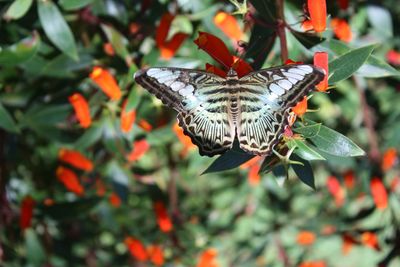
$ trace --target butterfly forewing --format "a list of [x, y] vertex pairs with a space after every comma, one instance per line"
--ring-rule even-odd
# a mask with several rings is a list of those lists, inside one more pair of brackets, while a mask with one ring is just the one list
[[200, 154], [211, 156], [216, 154], [220, 154], [231, 148], [235, 136], [234, 131], [234, 127], [228, 115], [228, 108], [227, 97], [220, 93], [214, 93], [210, 94], [209, 92], [219, 92], [225, 79], [210, 73], [188, 69], [172, 68], [151, 68], [139, 72], [135, 74], [135, 80], [146, 89], [160, 99], [165, 104], [174, 109], [178, 112], [178, 122], [184, 131], [199, 148]]
[[323, 71], [311, 65], [289, 65], [253, 72], [243, 77], [239, 81], [242, 89], [239, 96], [241, 108], [240, 120], [238, 124], [237, 134], [240, 146], [244, 150], [252, 154], [265, 155], [269, 155], [274, 147], [280, 140], [284, 130], [288, 123], [287, 119], [291, 108], [293, 107], [323, 79], [324, 75]]

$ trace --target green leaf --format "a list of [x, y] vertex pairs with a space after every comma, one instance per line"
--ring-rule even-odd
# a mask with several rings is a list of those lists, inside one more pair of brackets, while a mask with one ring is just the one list
[[[368, 58], [366, 62], [357, 70], [356, 74], [364, 77], [371, 78], [375, 78], [393, 76], [400, 76], [400, 72], [391, 66], [391, 65], [384, 61], [371, 54]], [[352, 49], [346, 44], [338, 40], [333, 39], [328, 42], [323, 43], [322, 46], [329, 50], [333, 53], [337, 55], [342, 55], [350, 51]]]
[[305, 32], [301, 32], [293, 30], [291, 30], [291, 32], [295, 37], [302, 45], [308, 49], [312, 48], [312, 47], [325, 41], [325, 38], [323, 38], [314, 34], [307, 33]]
[[119, 32], [112, 27], [105, 24], [101, 24], [101, 27], [115, 51], [117, 55], [121, 57], [124, 61], [129, 55], [129, 53], [127, 48], [128, 40]]
[[292, 169], [293, 169], [297, 176], [301, 181], [315, 190], [315, 180], [312, 168], [310, 164], [307, 160], [305, 160], [294, 154], [291, 155], [291, 160], [298, 161], [302, 163], [303, 163], [303, 165], [297, 164], [291, 164]]
[[8, 47], [4, 49], [0, 49], [0, 64], [7, 66], [14, 66], [25, 62], [32, 58], [37, 52], [39, 48], [40, 44], [40, 37], [35, 31], [31, 36], [24, 39], [19, 42]]
[[294, 152], [302, 158], [309, 161], [314, 160], [325, 160], [325, 158], [317, 152], [308, 146], [307, 145], [304, 141], [297, 139], [292, 139], [287, 143], [289, 148], [296, 147], [296, 148]]
[[35, 231], [31, 228], [27, 229], [26, 229], [24, 233], [26, 249], [26, 257], [28, 262], [33, 266], [41, 266], [45, 263], [46, 257], [45, 252], [41, 243]]
[[232, 169], [237, 167], [246, 162], [254, 157], [254, 155], [251, 155], [244, 152], [239, 151], [232, 149], [217, 158], [202, 174], [212, 173], [215, 172], [219, 172]]
[[329, 78], [329, 84], [332, 84], [348, 78], [362, 66], [366, 61], [371, 54], [375, 47], [374, 45], [367, 46], [352, 50], [337, 58], [329, 63], [329, 72], [333, 74]]
[[63, 9], [68, 11], [80, 9], [86, 6], [94, 1], [95, 0], [60, 0], [59, 3], [62, 7]]
[[350, 157], [361, 156], [365, 155], [365, 152], [352, 141], [343, 135], [325, 126], [321, 125], [320, 130], [317, 135], [308, 138], [316, 145], [316, 147], [322, 151], [336, 156], [346, 157]]
[[70, 219], [74, 220], [80, 216], [87, 216], [90, 211], [102, 200], [98, 197], [93, 197], [95, 198], [90, 198], [80, 199], [76, 201], [70, 202], [57, 202], [50, 206], [39, 206], [38, 208], [41, 213], [46, 216], [49, 216], [56, 220], [61, 220]]
[[13, 119], [9, 113], [0, 102], [0, 128], [2, 128], [10, 132], [16, 133], [20, 131], [19, 130]]
[[4, 17], [5, 20], [16, 20], [24, 16], [27, 12], [31, 6], [33, 1], [31, 0], [15, 0], [10, 6], [7, 10], [3, 17]]
[[49, 1], [38, 1], [38, 13], [41, 24], [47, 36], [55, 46], [61, 50], [65, 54], [75, 60], [78, 60], [78, 56], [77, 49], [74, 37], [69, 27], [58, 8], [52, 1], [48, 0]]
[[393, 25], [392, 18], [390, 12], [386, 9], [380, 6], [374, 5], [369, 5], [367, 8], [368, 19], [370, 24], [373, 26], [374, 30], [379, 37], [388, 38], [394, 37], [393, 36]]
[[75, 142], [74, 146], [78, 148], [83, 150], [91, 146], [97, 142], [102, 136], [103, 131], [101, 126], [95, 124], [90, 127], [90, 128], [85, 130], [82, 136]]
[[130, 92], [129, 93], [126, 106], [125, 108], [128, 113], [130, 111], [137, 108], [139, 103], [142, 96], [137, 89], [138, 88], [132, 88]]
[[321, 123], [316, 123], [314, 124], [303, 126], [296, 128], [293, 129], [295, 132], [300, 133], [303, 137], [308, 138], [314, 137], [314, 136], [318, 135], [322, 125]]
[[169, 126], [167, 126], [162, 128], [156, 129], [154, 130], [149, 133], [148, 134], [146, 139], [151, 146], [156, 145], [161, 145], [172, 141], [177, 138], [173, 131], [171, 131], [171, 127]]

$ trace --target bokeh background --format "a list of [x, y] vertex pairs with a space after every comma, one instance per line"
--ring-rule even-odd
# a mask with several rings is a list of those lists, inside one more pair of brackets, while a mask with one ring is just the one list
[[[374, 1], [336, 1], [230, 0], [177, 1], [159, 0], [130, 1], [126, 0], [3, 0], [0, 6], [0, 266], [25, 266], [61, 267], [72, 266], [195, 266], [199, 267], [292, 266], [310, 267], [337, 266], [400, 266], [400, 175], [397, 152], [400, 148], [400, 72], [400, 7], [396, 0]], [[329, 70], [329, 84], [323, 85], [297, 108], [297, 119], [277, 148], [282, 155], [293, 149], [290, 159], [277, 156], [251, 157], [236, 148], [220, 157], [202, 157], [176, 124], [176, 114], [134, 82], [133, 75], [139, 69], [151, 66], [171, 66], [206, 70], [223, 76], [236, 60], [245, 71], [296, 62], [315, 63]]]

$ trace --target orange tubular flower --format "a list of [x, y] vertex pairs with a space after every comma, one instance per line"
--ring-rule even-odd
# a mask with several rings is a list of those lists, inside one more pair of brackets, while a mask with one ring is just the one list
[[150, 146], [146, 140], [145, 139], [141, 139], [143, 140], [135, 141], [133, 145], [134, 146], [132, 151], [131, 152], [128, 156], [128, 160], [131, 161], [135, 161], [139, 159], [149, 150]]
[[225, 12], [220, 11], [216, 14], [214, 18], [214, 22], [219, 29], [227, 36], [232, 39], [236, 41], [240, 41], [243, 36], [243, 33], [235, 17]]
[[144, 245], [143, 245], [141, 241], [132, 237], [127, 237], [124, 241], [124, 242], [130, 253], [135, 259], [142, 262], [147, 260], [148, 259], [148, 255]]
[[296, 106], [292, 108], [292, 110], [296, 115], [300, 117], [304, 115], [306, 113], [308, 105], [307, 104], [307, 98], [308, 97], [304, 96], [303, 100], [302, 100], [296, 104]]
[[136, 111], [134, 110], [127, 112], [126, 109], [127, 100], [125, 100], [122, 106], [122, 109], [120, 117], [121, 121], [121, 131], [125, 133], [128, 133], [131, 129], [135, 121], [136, 117]]
[[119, 196], [115, 193], [114, 192], [110, 195], [109, 200], [109, 202], [112, 206], [117, 208], [121, 206], [121, 200]]
[[388, 63], [395, 65], [400, 65], [400, 53], [392, 49], [393, 50], [388, 51], [386, 55], [386, 60], [387, 58]]
[[316, 52], [314, 55], [314, 65], [321, 68], [325, 70], [325, 77], [323, 81], [317, 85], [317, 90], [321, 92], [325, 92], [328, 88], [328, 76], [329, 72], [328, 63], [328, 53], [324, 52]]
[[185, 135], [182, 128], [180, 127], [179, 126], [177, 122], [176, 122], [173, 127], [173, 130], [177, 136], [179, 140], [184, 146], [184, 147], [181, 153], [183, 154], [181, 155], [186, 155], [188, 151], [195, 148], [196, 147], [192, 142], [189, 136]]
[[315, 241], [316, 240], [316, 236], [313, 232], [307, 231], [301, 231], [297, 236], [297, 243], [300, 245], [307, 246], [312, 245]]
[[141, 119], [138, 123], [139, 127], [143, 129], [144, 131], [149, 132], [151, 131], [153, 127], [152, 126], [150, 123], [143, 119]]
[[384, 172], [388, 171], [389, 170], [396, 164], [397, 160], [397, 152], [395, 148], [390, 148], [386, 150], [383, 156], [382, 162], [381, 163], [381, 167]]
[[343, 234], [342, 237], [343, 244], [342, 245], [342, 251], [343, 255], [345, 255], [349, 254], [354, 245], [360, 243], [356, 241], [351, 235], [347, 234]]
[[114, 48], [113, 48], [112, 44], [107, 42], [108, 43], [103, 44], [103, 50], [106, 54], [110, 56], [114, 56], [115, 54]]
[[173, 36], [169, 41], [166, 40], [170, 29], [171, 24], [174, 18], [173, 14], [167, 13], [161, 17], [159, 26], [157, 27], [156, 34], [155, 38], [157, 47], [159, 48], [161, 53], [161, 57], [168, 60], [174, 56], [176, 52], [188, 36], [187, 34], [183, 33], [178, 33]]
[[213, 73], [221, 77], [226, 78], [227, 74], [228, 73], [223, 70], [213, 65], [206, 63], [206, 71], [212, 73]]
[[331, 27], [336, 37], [340, 40], [341, 40], [345, 42], [350, 42], [352, 39], [352, 34], [351, 29], [349, 25], [346, 20], [338, 18], [333, 18], [331, 21]]
[[325, 267], [327, 266], [324, 261], [307, 261], [302, 263], [297, 267]]
[[173, 229], [173, 225], [169, 216], [166, 208], [163, 202], [159, 201], [156, 201], [153, 206], [157, 221], [159, 227], [162, 232], [169, 232]]
[[343, 187], [340, 184], [337, 178], [333, 176], [330, 176], [327, 181], [327, 186], [328, 190], [335, 199], [335, 202], [338, 207], [342, 206], [344, 204], [345, 198], [345, 191]]
[[88, 128], [91, 124], [91, 118], [89, 106], [86, 100], [81, 94], [77, 93], [71, 95], [68, 99], [71, 104], [72, 105], [75, 112], [75, 115], [80, 124], [83, 128]]
[[208, 53], [211, 57], [224, 66], [227, 71], [231, 68], [234, 68], [238, 74], [239, 78], [249, 73], [253, 69], [250, 65], [241, 59], [236, 58], [230, 54], [228, 49], [224, 42], [217, 37], [211, 34], [203, 32], [199, 32], [199, 37], [194, 41], [197, 46], [201, 49]]
[[217, 255], [217, 251], [214, 249], [211, 248], [206, 250], [201, 254], [198, 264], [197, 263], [196, 267], [217, 267], [219, 266], [215, 259]]
[[326, 27], [327, 11], [326, 4], [326, 0], [308, 0], [308, 8], [311, 20], [311, 22], [315, 31], [319, 33], [325, 31]]
[[162, 247], [158, 245], [151, 245], [149, 246], [148, 246], [147, 250], [150, 260], [154, 265], [158, 266], [162, 266], [164, 263], [164, 253]]
[[256, 164], [252, 165], [249, 170], [248, 177], [248, 181], [251, 186], [255, 186], [259, 184], [260, 180], [261, 176], [260, 178], [259, 172], [261, 167], [257, 162]]
[[116, 81], [109, 71], [100, 67], [96, 66], [90, 74], [89, 76], [104, 93], [113, 100], [118, 100], [120, 99], [122, 94], [121, 90]]
[[378, 251], [380, 250], [380, 247], [377, 235], [375, 233], [371, 232], [364, 232], [361, 236], [361, 241], [364, 245], [369, 247]]
[[303, 21], [301, 26], [304, 31], [310, 31], [314, 29], [311, 20], [305, 20]]
[[106, 187], [102, 180], [98, 179], [97, 178], [95, 184], [96, 192], [97, 196], [100, 196], [101, 197], [105, 195], [106, 191]]
[[71, 170], [60, 166], [60, 167], [57, 168], [56, 173], [57, 176], [59, 181], [63, 183], [66, 188], [70, 191], [75, 193], [75, 194], [80, 196], [84, 194], [84, 189], [80, 183], [76, 174]]
[[380, 178], [376, 177], [373, 177], [370, 183], [371, 196], [372, 195], [374, 202], [377, 208], [382, 210], [386, 208], [387, 208], [388, 202], [388, 197], [386, 189]]
[[87, 171], [91, 171], [93, 169], [93, 165], [92, 161], [87, 158], [78, 151], [65, 149], [61, 148], [59, 151], [58, 156], [59, 160], [69, 164], [74, 167], [83, 170]]
[[344, 179], [344, 183], [347, 188], [350, 189], [354, 188], [355, 184], [355, 176], [353, 171], [352, 170], [348, 170], [348, 171], [344, 173], [343, 177]]
[[35, 205], [35, 202], [31, 196], [27, 196], [22, 200], [20, 210], [20, 227], [23, 231], [24, 230], [30, 227], [33, 215], [33, 209]]

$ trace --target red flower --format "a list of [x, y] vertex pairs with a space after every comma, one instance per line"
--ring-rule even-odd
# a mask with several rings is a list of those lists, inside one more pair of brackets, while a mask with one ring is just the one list
[[121, 90], [116, 81], [109, 71], [100, 67], [94, 67], [92, 72], [91, 72], [89, 76], [100, 89], [109, 97], [113, 100], [119, 100], [121, 97]]
[[301, 117], [302, 116], [306, 113], [308, 105], [307, 104], [307, 98], [308, 97], [304, 96], [303, 100], [302, 100], [296, 104], [296, 106], [292, 108], [292, 110], [296, 115]]
[[358, 241], [354, 239], [351, 235], [347, 234], [343, 234], [342, 237], [343, 244], [342, 245], [342, 253], [345, 255], [349, 254], [354, 245], [359, 243]]
[[377, 235], [375, 233], [371, 232], [364, 232], [361, 236], [361, 242], [366, 246], [374, 249], [378, 251], [380, 250], [380, 247]]
[[388, 202], [388, 198], [386, 189], [380, 178], [376, 177], [375, 177], [371, 179], [370, 186], [371, 193], [375, 204], [378, 209], [383, 209], [387, 208]]
[[249, 169], [248, 174], [248, 181], [251, 186], [255, 186], [259, 184], [260, 180], [260, 177], [259, 172], [261, 167], [260, 165], [260, 161], [261, 157], [259, 156], [255, 156], [250, 160], [246, 162], [241, 165], [240, 166], [241, 169]]
[[70, 191], [80, 196], [84, 194], [84, 189], [80, 183], [78, 178], [76, 174], [71, 170], [67, 168], [61, 166], [57, 168], [56, 173], [58, 180], [63, 183], [66, 188]]
[[212, 73], [213, 73], [221, 77], [226, 78], [227, 74], [227, 72], [215, 66], [208, 63], [206, 63], [206, 71]]
[[395, 65], [400, 65], [400, 53], [392, 49], [393, 50], [388, 51], [386, 55], [386, 60], [387, 58], [388, 63]]
[[122, 109], [120, 117], [121, 121], [121, 131], [125, 133], [128, 133], [132, 127], [135, 121], [136, 117], [136, 111], [134, 110], [133, 109], [127, 112], [126, 109], [127, 100], [125, 100], [122, 106]]
[[323, 69], [324, 69], [325, 73], [325, 77], [323, 81], [320, 82], [317, 86], [317, 90], [321, 92], [325, 92], [328, 88], [328, 76], [329, 72], [328, 63], [328, 53], [324, 52], [316, 52], [314, 55], [314, 65]]
[[308, 0], [308, 8], [310, 16], [311, 22], [315, 31], [317, 32], [321, 32], [325, 31], [326, 27], [327, 12], [326, 5], [326, 0]]
[[161, 57], [165, 59], [169, 59], [173, 57], [188, 35], [184, 33], [176, 33], [168, 42], [166, 39], [172, 22], [175, 16], [169, 13], [165, 13], [162, 17], [156, 31], [156, 43], [161, 53]]
[[338, 0], [338, 4], [340, 8], [340, 9], [345, 10], [349, 7], [349, 0]]
[[131, 255], [137, 260], [142, 262], [147, 260], [148, 259], [148, 255], [146, 250], [145, 247], [141, 241], [135, 238], [131, 237], [127, 237], [124, 241], [124, 242], [128, 249]]
[[331, 27], [334, 33], [338, 39], [343, 41], [346, 42], [350, 42], [352, 39], [352, 34], [351, 29], [349, 25], [346, 20], [338, 18], [333, 18], [331, 21]]
[[91, 120], [90, 109], [88, 104], [86, 100], [81, 94], [77, 93], [76, 93], [72, 95], [68, 98], [68, 99], [71, 104], [72, 105], [75, 112], [75, 115], [80, 124], [83, 128], [88, 128], [91, 124]]
[[214, 18], [214, 22], [219, 29], [227, 36], [232, 39], [236, 41], [238, 41], [243, 38], [243, 33], [235, 17], [225, 12], [220, 11], [216, 14]]
[[159, 201], [156, 201], [153, 206], [155, 214], [156, 214], [157, 222], [159, 227], [162, 232], [169, 232], [173, 229], [173, 225], [169, 216], [167, 212], [167, 210], [163, 202]]
[[304, 31], [310, 31], [314, 29], [311, 20], [305, 20], [303, 21], [301, 26]]
[[302, 231], [298, 233], [297, 238], [297, 242], [299, 245], [306, 246], [312, 245], [315, 241], [316, 240], [316, 236], [313, 232], [307, 231]]
[[337, 178], [333, 176], [330, 176], [327, 181], [327, 186], [328, 190], [335, 199], [335, 202], [338, 207], [342, 206], [344, 204], [345, 198], [345, 193], [344, 189], [340, 184]]
[[162, 247], [158, 245], [151, 245], [149, 246], [148, 246], [147, 250], [150, 260], [154, 265], [158, 266], [162, 266], [164, 263], [164, 253]]
[[33, 209], [35, 205], [35, 202], [31, 196], [27, 196], [25, 197], [24, 197], [21, 203], [20, 212], [20, 227], [23, 231], [24, 230], [30, 227], [33, 215]]
[[103, 44], [103, 50], [106, 54], [110, 56], [114, 56], [115, 54], [114, 48], [113, 47], [111, 43], [107, 42], [108, 43]]
[[344, 179], [344, 183], [346, 187], [350, 189], [354, 188], [355, 182], [355, 176], [353, 171], [352, 170], [348, 170], [348, 171], [344, 173], [343, 177]]
[[306, 262], [302, 262], [298, 267], [326, 267], [326, 265], [324, 261], [304, 261]]
[[252, 67], [247, 63], [241, 59], [236, 58], [230, 54], [228, 49], [221, 39], [211, 34], [203, 32], [200, 32], [198, 38], [194, 41], [197, 46], [201, 49], [208, 53], [211, 57], [221, 64], [227, 72], [231, 68], [235, 69], [239, 77], [241, 77], [247, 74], [252, 71]]
[[128, 156], [128, 160], [131, 161], [135, 161], [139, 159], [147, 152], [150, 147], [150, 146], [146, 140], [145, 139], [141, 139], [143, 140], [135, 141], [133, 145], [133, 149], [129, 155]]
[[93, 165], [92, 161], [87, 158], [78, 151], [74, 150], [70, 150], [61, 148], [59, 151], [58, 156], [59, 160], [69, 164], [74, 167], [83, 170], [87, 171], [91, 171], [93, 169]]
[[119, 196], [115, 193], [113, 192], [109, 197], [109, 203], [113, 206], [117, 208], [121, 206], [121, 200]]
[[381, 163], [381, 167], [384, 172], [388, 171], [389, 170], [396, 164], [397, 160], [397, 152], [395, 148], [390, 148], [386, 150], [383, 156], [382, 162]]
[[217, 255], [217, 251], [214, 249], [211, 248], [206, 250], [200, 255], [200, 258], [198, 264], [197, 263], [196, 267], [217, 267], [219, 266], [215, 259]]
[[144, 131], [149, 132], [151, 131], [153, 127], [152, 126], [150, 123], [143, 119], [142, 119], [138, 122], [138, 126], [144, 130]]

